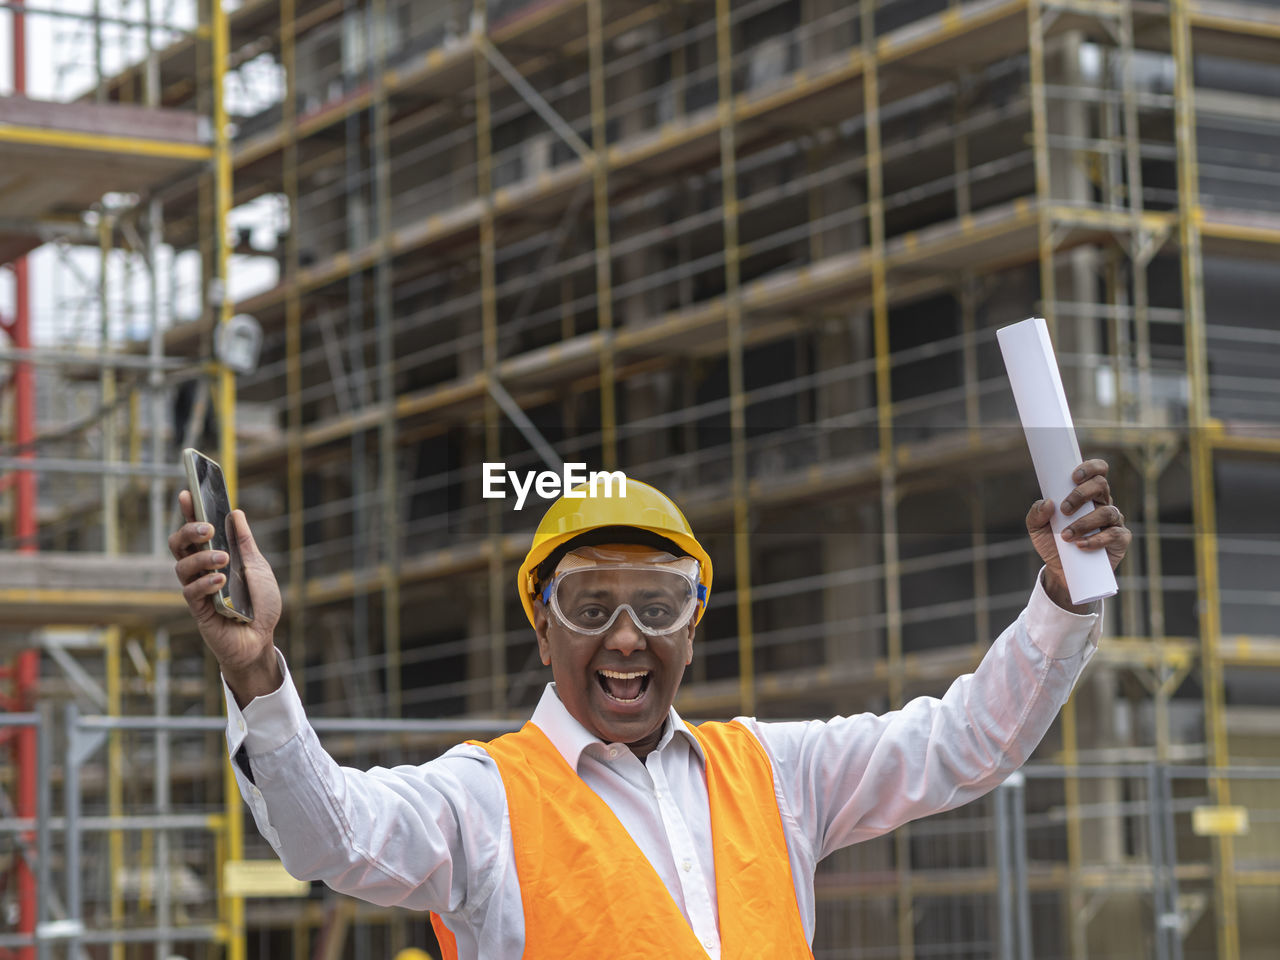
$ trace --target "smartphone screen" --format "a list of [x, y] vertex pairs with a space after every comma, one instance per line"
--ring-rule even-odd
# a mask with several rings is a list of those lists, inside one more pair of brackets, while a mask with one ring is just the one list
[[206, 520], [215, 529], [210, 545], [212, 549], [226, 552], [230, 562], [220, 570], [228, 578], [223, 591], [233, 609], [251, 620], [253, 615], [242, 559], [238, 547], [238, 541], [231, 526], [231, 509], [224, 477], [218, 464], [204, 456], [198, 455], [193, 457], [198, 493], [202, 503]]

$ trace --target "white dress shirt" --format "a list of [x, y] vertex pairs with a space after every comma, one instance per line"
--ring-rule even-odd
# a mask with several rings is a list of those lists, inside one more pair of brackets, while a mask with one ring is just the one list
[[[233, 763], [241, 790], [260, 830], [295, 878], [324, 880], [333, 889], [374, 903], [440, 913], [457, 939], [459, 960], [521, 957], [524, 946], [524, 920], [504, 788], [496, 765], [482, 748], [464, 744], [427, 763], [361, 771], [340, 766], [320, 747], [286, 669], [285, 681], [276, 692], [255, 699], [241, 711], [227, 689], [228, 745], [233, 756], [244, 746], [254, 781]], [[816, 863], [836, 849], [889, 832], [905, 822], [961, 805], [988, 792], [1026, 761], [1049, 727], [1098, 644], [1102, 610], [1075, 616], [1049, 600], [1038, 579], [1028, 606], [997, 639], [974, 673], [957, 678], [942, 698], [917, 697], [898, 711], [798, 722], [770, 722], [739, 718], [758, 738], [770, 758], [802, 923], [811, 944], [815, 917], [814, 874]], [[600, 742], [569, 714], [550, 683], [531, 718], [588, 786], [605, 801], [654, 867], [711, 959], [720, 958], [715, 875], [703, 754], [673, 708], [659, 746], [642, 761], [624, 745]]]

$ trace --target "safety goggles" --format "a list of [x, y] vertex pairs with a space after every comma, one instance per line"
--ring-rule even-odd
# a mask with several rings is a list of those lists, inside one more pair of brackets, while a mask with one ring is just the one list
[[563, 626], [581, 635], [600, 636], [611, 629], [624, 610], [641, 632], [652, 637], [667, 635], [686, 628], [692, 620], [705, 593], [699, 581], [699, 561], [690, 557], [676, 557], [649, 547], [621, 545], [612, 547], [583, 547], [566, 554], [541, 592], [542, 599]]

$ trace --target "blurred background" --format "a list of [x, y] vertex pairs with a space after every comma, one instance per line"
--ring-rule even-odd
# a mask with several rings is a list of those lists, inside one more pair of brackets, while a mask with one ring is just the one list
[[167, 552], [185, 445], [220, 459], [283, 586], [287, 611], [277, 636], [326, 746], [347, 765], [413, 763], [524, 720], [546, 681], [513, 581], [545, 502], [482, 499], [482, 462], [527, 472], [576, 461], [654, 483], [678, 500], [716, 561], [715, 587], [677, 707], [689, 718], [799, 718], [884, 710], [946, 690], [1025, 604], [1038, 567], [1022, 519], [1038, 493], [994, 331], [1033, 314], [1047, 318], [1085, 456], [1104, 457], [1134, 540], [1105, 613], [1103, 645], [1031, 764], [986, 799], [838, 853], [820, 867], [815, 956], [826, 958], [1270, 960], [1280, 955], [1280, 392], [1280, 3], [1206, 0], [248, 0], [0, 0], [0, 629], [0, 959], [366, 960], [439, 954], [424, 916], [352, 901], [283, 875], [228, 778], [218, 673], [191, 628]]

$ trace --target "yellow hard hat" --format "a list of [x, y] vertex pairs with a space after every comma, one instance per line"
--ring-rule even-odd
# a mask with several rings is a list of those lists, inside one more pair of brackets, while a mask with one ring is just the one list
[[586, 532], [606, 527], [624, 526], [646, 531], [672, 541], [684, 552], [699, 562], [700, 602], [694, 623], [698, 622], [705, 610], [711, 587], [713, 567], [710, 557], [694, 535], [688, 522], [676, 504], [658, 489], [627, 476], [625, 483], [625, 496], [615, 487], [592, 492], [587, 484], [578, 487], [552, 504], [536, 529], [531, 547], [517, 573], [517, 588], [529, 622], [535, 626], [533, 601], [541, 585], [536, 582], [536, 568], [562, 545]]

